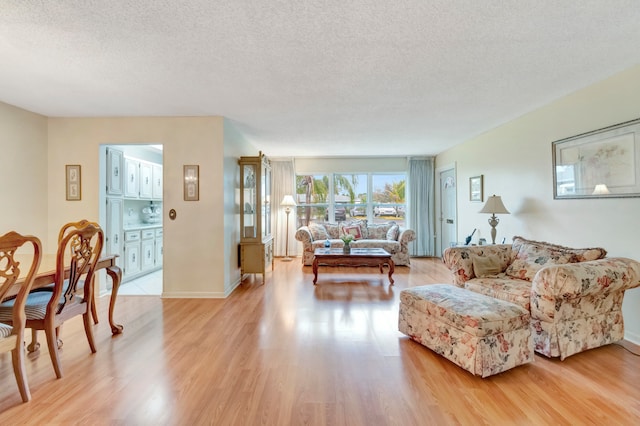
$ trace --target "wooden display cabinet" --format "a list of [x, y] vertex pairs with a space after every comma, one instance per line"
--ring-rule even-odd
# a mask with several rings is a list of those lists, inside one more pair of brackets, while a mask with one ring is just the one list
[[269, 268], [273, 269], [274, 260], [273, 251], [273, 239], [271, 225], [271, 168], [268, 158], [260, 152], [258, 156], [244, 156], [239, 159], [240, 173], [240, 247], [240, 258], [241, 274], [256, 273], [262, 274], [264, 284], [266, 270]]

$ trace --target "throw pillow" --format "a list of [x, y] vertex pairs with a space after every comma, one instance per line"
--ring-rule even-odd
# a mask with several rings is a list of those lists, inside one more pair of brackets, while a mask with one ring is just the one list
[[472, 264], [473, 262], [474, 275], [479, 278], [484, 277], [488, 277], [495, 276], [502, 272], [502, 264], [501, 260], [497, 257], [491, 256], [487, 257], [481, 256], [476, 256], [472, 255]]
[[367, 225], [367, 221], [366, 219], [364, 220], [354, 220], [343, 222], [340, 223], [340, 226], [341, 234], [344, 234], [344, 227], [358, 226], [360, 230], [361, 239], [365, 239], [368, 238]]
[[332, 223], [325, 223], [324, 225], [329, 238], [332, 239], [336, 239], [340, 238], [340, 228], [338, 224]]
[[513, 241], [512, 250], [515, 255], [519, 252], [522, 245], [531, 244], [552, 249], [553, 250], [563, 252], [567, 252], [576, 256], [576, 261], [579, 262], [596, 260], [604, 258], [608, 252], [604, 249], [599, 247], [591, 248], [572, 248], [544, 242], [529, 240], [519, 236], [514, 236]]
[[513, 261], [505, 271], [507, 275], [516, 278], [531, 281], [539, 270], [544, 266], [558, 264], [574, 263], [577, 262], [577, 256], [572, 252], [558, 250], [544, 245], [529, 242], [520, 244], [519, 250]]
[[387, 240], [387, 233], [393, 224], [387, 223], [380, 224], [368, 224], [368, 238], [378, 240]]
[[399, 234], [399, 227], [396, 223], [396, 225], [392, 225], [387, 232], [386, 237], [387, 240], [397, 241]]
[[357, 225], [352, 225], [350, 226], [344, 226], [342, 229], [344, 234], [347, 235], [351, 235], [353, 236], [355, 240], [362, 239], [361, 228]]
[[323, 225], [312, 223], [308, 225], [309, 230], [312, 236], [312, 241], [319, 240], [325, 240], [329, 237], [328, 236], [325, 226]]

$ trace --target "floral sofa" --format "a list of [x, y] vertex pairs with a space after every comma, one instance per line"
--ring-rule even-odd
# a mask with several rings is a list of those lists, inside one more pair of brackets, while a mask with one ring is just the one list
[[357, 220], [348, 222], [318, 224], [314, 223], [301, 227], [296, 231], [295, 238], [303, 244], [302, 264], [311, 266], [313, 262], [313, 255], [316, 248], [323, 247], [328, 238], [332, 247], [344, 248], [344, 242], [339, 238], [345, 234], [351, 234], [356, 239], [349, 244], [353, 248], [382, 248], [391, 254], [395, 265], [410, 265], [410, 259], [408, 249], [408, 243], [415, 240], [415, 231], [403, 228], [394, 222], [378, 224], [368, 224], [366, 220]]
[[585, 350], [615, 342], [624, 338], [622, 303], [625, 290], [640, 286], [640, 262], [624, 258], [606, 258], [606, 251], [601, 248], [576, 249], [515, 237], [512, 244], [456, 247], [447, 248], [443, 254], [443, 261], [453, 274], [455, 285], [475, 292], [515, 303], [530, 311], [532, 331], [535, 351], [549, 357], [559, 357], [563, 360], [567, 357]]

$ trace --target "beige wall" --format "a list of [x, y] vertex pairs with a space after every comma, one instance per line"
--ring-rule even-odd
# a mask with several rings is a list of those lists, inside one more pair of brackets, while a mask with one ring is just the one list
[[[622, 256], [640, 260], [638, 218], [640, 214], [640, 198], [617, 199], [553, 200], [551, 142], [557, 140], [640, 117], [640, 66], [639, 66], [570, 95], [488, 132], [437, 156], [436, 168], [455, 163], [457, 169], [458, 239], [468, 235], [474, 228], [478, 228], [474, 241], [483, 236], [490, 241], [488, 215], [478, 213], [483, 204], [469, 202], [468, 183], [470, 176], [484, 175], [485, 198], [492, 194], [500, 195], [511, 215], [503, 215], [497, 229], [499, 242], [504, 236], [509, 242], [514, 235], [576, 247], [601, 246], [608, 250], [610, 256]], [[640, 343], [640, 288], [626, 292], [623, 309], [626, 326], [626, 338]]]
[[236, 130], [230, 120], [224, 118], [224, 175], [223, 179], [224, 185], [224, 226], [225, 232], [224, 245], [222, 249], [223, 259], [225, 263], [225, 295], [230, 294], [240, 283], [241, 279], [238, 264], [238, 247], [240, 240], [239, 226], [240, 222], [239, 189], [240, 170], [238, 164], [238, 159], [242, 156], [257, 156], [260, 152], [245, 140]]
[[46, 245], [47, 224], [47, 118], [0, 102], [0, 151], [1, 155], [0, 178], [2, 185], [2, 204], [0, 218], [0, 235], [12, 230], [25, 234], [37, 235]]
[[[164, 187], [163, 202], [164, 252], [163, 273], [165, 297], [225, 297], [225, 263], [228, 255], [222, 250], [224, 237], [224, 222], [220, 210], [224, 202], [223, 183], [223, 121], [222, 117], [148, 118], [50, 118], [49, 126], [48, 189], [41, 192], [49, 194], [47, 231], [50, 241], [55, 241], [58, 229], [63, 223], [80, 218], [99, 220], [99, 145], [104, 144], [159, 143], [164, 145], [163, 160]], [[82, 201], [76, 202], [65, 201], [64, 184], [64, 164], [80, 164], [82, 168]], [[200, 164], [200, 202], [183, 202], [182, 173], [184, 164]], [[176, 221], [168, 220], [169, 209], [177, 210]]]

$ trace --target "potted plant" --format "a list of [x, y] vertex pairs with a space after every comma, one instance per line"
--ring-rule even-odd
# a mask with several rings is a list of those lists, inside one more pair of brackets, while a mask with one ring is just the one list
[[346, 253], [350, 252], [350, 244], [354, 239], [353, 235], [349, 234], [344, 234], [341, 238], [344, 243], [344, 247], [343, 249]]

